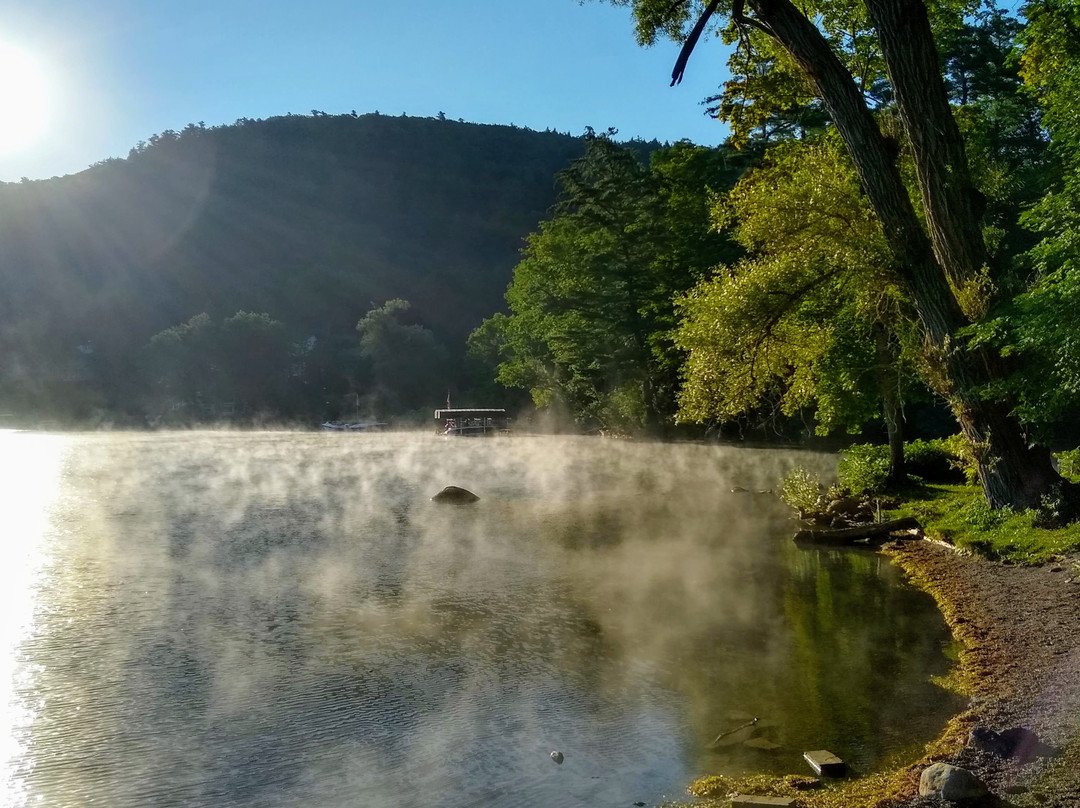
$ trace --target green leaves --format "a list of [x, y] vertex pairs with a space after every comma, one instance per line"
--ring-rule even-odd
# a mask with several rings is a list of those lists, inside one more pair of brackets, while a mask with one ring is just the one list
[[369, 404], [383, 411], [420, 409], [428, 406], [445, 392], [450, 374], [447, 368], [448, 358], [444, 347], [438, 343], [433, 333], [423, 325], [402, 323], [401, 318], [410, 308], [408, 301], [393, 298], [380, 307], [371, 308], [358, 322], [356, 328], [360, 335], [360, 354], [370, 364], [375, 393]]
[[499, 355], [498, 379], [503, 384], [529, 389], [537, 405], [565, 404], [582, 426], [611, 428], [631, 432], [654, 427], [673, 413], [676, 373], [680, 360], [669, 334], [674, 325], [673, 296], [688, 289], [732, 249], [726, 238], [710, 230], [708, 215], [709, 186], [726, 182], [735, 171], [721, 152], [682, 144], [654, 153], [647, 167], [634, 152], [603, 137], [589, 139], [586, 155], [558, 176], [562, 192], [553, 217], [530, 236], [506, 295], [512, 314], [488, 319], [470, 340], [470, 351]]
[[1080, 118], [1077, 114], [1077, 101], [1080, 97], [1080, 4], [1073, 0], [1047, 0], [1028, 4], [1023, 11], [1029, 20], [1020, 37], [1023, 48], [1020, 57], [1022, 77], [1042, 110], [1042, 122], [1051, 135], [1050, 152], [1059, 162], [1060, 177], [1022, 217], [1023, 223], [1042, 238], [1026, 255], [1031, 285], [1011, 302], [994, 313], [994, 317], [969, 329], [972, 341], [992, 344], [1015, 361], [1015, 372], [999, 389], [987, 391], [987, 395], [1009, 394], [1017, 400], [1017, 412], [1027, 421], [1043, 430], [1058, 419], [1072, 416], [1080, 386], [1080, 335], [1074, 322], [1080, 306]]
[[816, 404], [819, 431], [858, 426], [878, 413], [879, 403], [875, 375], [879, 370], [872, 328], [881, 322], [898, 335], [909, 328], [900, 311], [907, 306], [889, 271], [888, 254], [876, 220], [858, 189], [857, 179], [835, 139], [826, 137], [811, 143], [788, 142], [767, 151], [764, 165], [745, 176], [713, 209], [718, 226], [729, 227], [750, 256], [723, 269], [678, 300], [682, 320], [675, 343], [687, 353], [679, 417], [690, 422], [728, 419], [765, 407], [790, 415]]

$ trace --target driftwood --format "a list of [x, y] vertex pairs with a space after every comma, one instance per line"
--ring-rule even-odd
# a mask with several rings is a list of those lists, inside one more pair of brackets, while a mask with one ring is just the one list
[[713, 748], [717, 746], [721, 740], [745, 729], [755, 726], [758, 722], [759, 719], [755, 717], [752, 720], [730, 730], [722, 732], [706, 747], [709, 748]]
[[845, 545], [868, 539], [883, 539], [893, 532], [904, 530], [917, 529], [921, 527], [917, 519], [913, 517], [906, 517], [899, 519], [877, 523], [871, 523], [844, 528], [830, 529], [818, 529], [814, 528], [800, 530], [794, 535], [794, 540], [799, 543]]

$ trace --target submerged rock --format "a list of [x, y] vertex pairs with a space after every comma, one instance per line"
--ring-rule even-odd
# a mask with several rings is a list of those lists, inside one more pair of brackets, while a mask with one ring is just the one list
[[949, 801], [960, 801], [982, 799], [988, 792], [986, 785], [969, 770], [949, 764], [938, 762], [924, 769], [920, 777], [919, 796], [939, 797]]
[[469, 504], [479, 500], [479, 496], [468, 490], [457, 486], [447, 486], [438, 493], [431, 497], [432, 501], [444, 503]]

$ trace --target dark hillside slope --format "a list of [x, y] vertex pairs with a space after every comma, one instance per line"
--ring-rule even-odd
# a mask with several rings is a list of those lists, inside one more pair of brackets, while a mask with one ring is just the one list
[[0, 384], [15, 379], [87, 378], [82, 358], [91, 353], [114, 366], [126, 364], [154, 333], [205, 311], [217, 320], [240, 310], [266, 312], [299, 335], [349, 334], [365, 310], [398, 296], [413, 303], [409, 314], [455, 345], [490, 312], [498, 310], [525, 235], [546, 215], [555, 197], [554, 174], [582, 152], [582, 139], [509, 127], [401, 117], [315, 114], [239, 121], [235, 125], [167, 132], [134, 149], [127, 159], [106, 161], [74, 176], [0, 186]]

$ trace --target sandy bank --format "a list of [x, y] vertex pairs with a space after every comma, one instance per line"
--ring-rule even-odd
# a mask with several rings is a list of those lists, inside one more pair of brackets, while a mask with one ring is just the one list
[[[935, 597], [956, 637], [966, 645], [961, 655], [960, 675], [972, 700], [970, 709], [955, 720], [931, 757], [908, 770], [912, 784], [929, 760], [944, 760], [974, 770], [1005, 805], [1076, 808], [1080, 802], [1080, 559], [1039, 567], [1009, 566], [966, 555], [923, 540], [891, 544], [886, 550], [915, 581]], [[999, 731], [1020, 725], [1034, 731], [1044, 742], [1062, 750], [1055, 759], [1039, 758], [1022, 766], [965, 746], [968, 729], [981, 724]], [[915, 806], [936, 804], [911, 797], [903, 802], [891, 801], [885, 804]]]

